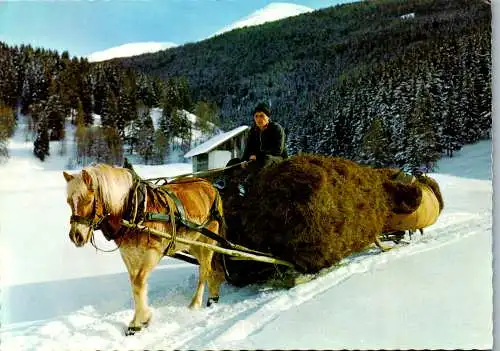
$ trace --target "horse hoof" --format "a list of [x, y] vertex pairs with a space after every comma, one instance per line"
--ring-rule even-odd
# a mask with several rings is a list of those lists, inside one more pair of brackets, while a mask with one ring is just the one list
[[209, 297], [207, 303], [207, 307], [209, 307], [213, 305], [218, 303], [219, 299], [219, 296], [215, 296], [213, 297]]
[[125, 334], [127, 336], [131, 336], [140, 331], [144, 328], [147, 328], [149, 325], [151, 318], [151, 316], [147, 321], [143, 322], [141, 326], [129, 326], [126, 331]]
[[125, 334], [127, 336], [131, 336], [135, 334], [137, 332], [141, 331], [142, 327], [133, 326], [135, 327], [133, 327], [129, 326], [126, 331]]

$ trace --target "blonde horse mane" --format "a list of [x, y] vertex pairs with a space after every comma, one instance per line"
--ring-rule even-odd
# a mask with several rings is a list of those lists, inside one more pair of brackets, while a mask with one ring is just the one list
[[96, 165], [84, 168], [84, 170], [91, 176], [93, 188], [100, 200], [101, 200], [108, 212], [112, 214], [118, 214], [122, 213], [127, 202], [128, 195], [133, 183], [133, 179], [131, 173], [126, 169], [116, 167], [105, 164], [98, 164]]

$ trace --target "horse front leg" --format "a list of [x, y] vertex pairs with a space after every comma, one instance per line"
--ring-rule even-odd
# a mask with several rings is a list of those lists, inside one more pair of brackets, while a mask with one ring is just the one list
[[126, 335], [131, 335], [145, 327], [149, 324], [152, 314], [152, 313], [148, 305], [148, 279], [151, 272], [158, 263], [162, 256], [156, 251], [158, 250], [149, 249], [141, 255], [136, 252], [132, 253], [128, 253], [124, 250], [122, 256], [127, 266], [131, 285], [135, 311], [134, 316], [127, 329]]

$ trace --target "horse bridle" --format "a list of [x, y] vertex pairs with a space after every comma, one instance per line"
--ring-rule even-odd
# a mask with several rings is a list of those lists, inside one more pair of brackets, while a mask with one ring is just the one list
[[[104, 214], [103, 206], [98, 206], [97, 202], [97, 196], [94, 196], [93, 208], [92, 213], [88, 216], [75, 215], [71, 215], [70, 220], [70, 224], [75, 223], [81, 224], [85, 225], [89, 227], [89, 231], [92, 230], [99, 230], [102, 223], [110, 214]], [[101, 211], [101, 214], [97, 213]]]

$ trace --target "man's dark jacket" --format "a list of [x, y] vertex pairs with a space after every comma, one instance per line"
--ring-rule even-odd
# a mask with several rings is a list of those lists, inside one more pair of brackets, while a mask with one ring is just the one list
[[284, 159], [287, 158], [287, 153], [285, 145], [285, 134], [283, 129], [277, 122], [270, 121], [266, 129], [262, 131], [254, 124], [250, 130], [242, 160], [244, 161], [248, 161], [251, 155], [256, 155], [258, 161], [264, 161], [266, 156], [271, 156], [280, 157]]

